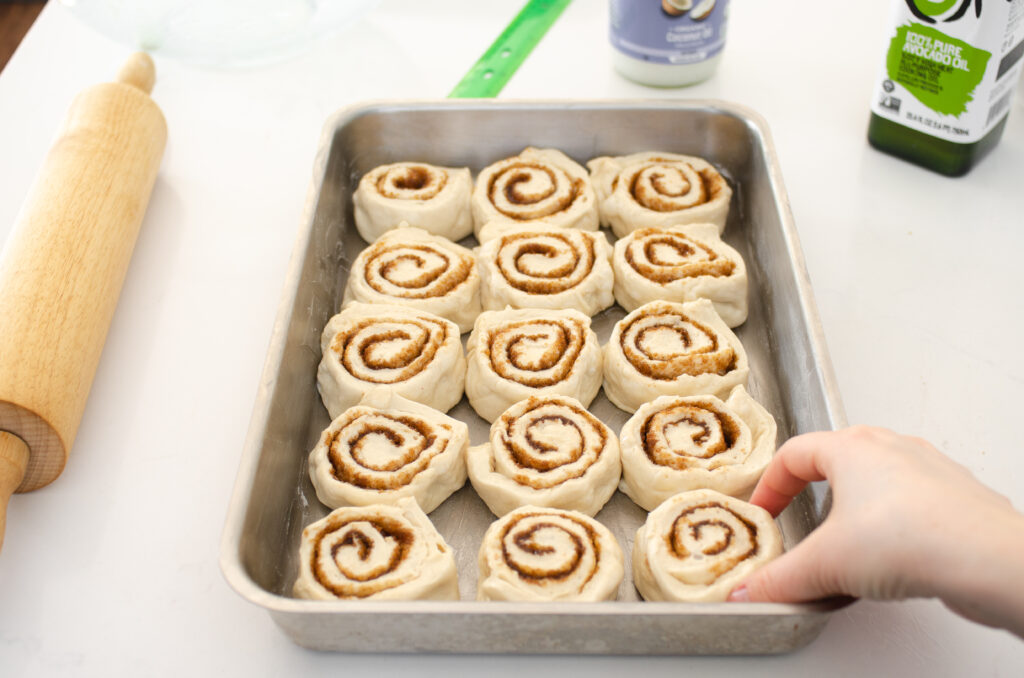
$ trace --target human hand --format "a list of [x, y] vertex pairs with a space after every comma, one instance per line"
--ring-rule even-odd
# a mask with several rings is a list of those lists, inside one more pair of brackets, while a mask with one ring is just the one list
[[811, 481], [829, 480], [834, 498], [827, 520], [790, 551], [753, 574], [731, 595], [730, 600], [801, 602], [838, 594], [884, 600], [936, 596], [958, 614], [985, 624], [1008, 628], [1024, 638], [1024, 588], [1015, 584], [1024, 568], [1024, 518], [1006, 498], [979, 483], [967, 469], [946, 457], [925, 441], [876, 428], [854, 427], [840, 431], [805, 434], [789, 440], [776, 453], [749, 500], [776, 515]]

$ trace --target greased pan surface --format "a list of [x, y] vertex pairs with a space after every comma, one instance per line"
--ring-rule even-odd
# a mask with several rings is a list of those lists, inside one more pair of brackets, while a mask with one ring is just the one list
[[[738, 654], [787, 652], [815, 638], [840, 602], [807, 604], [653, 603], [641, 601], [634, 587], [629, 563], [617, 602], [551, 604], [475, 602], [477, 548], [493, 516], [468, 483], [429, 516], [457, 555], [461, 602], [325, 602], [294, 599], [289, 594], [296, 575], [299, 536], [303, 526], [329, 513], [317, 500], [307, 473], [306, 457], [329, 419], [316, 390], [320, 332], [340, 303], [349, 266], [364, 246], [352, 223], [352, 193], [361, 175], [378, 165], [407, 159], [478, 170], [527, 146], [558, 148], [582, 164], [592, 157], [655, 150], [703, 156], [719, 168], [735, 189], [724, 239], [745, 256], [750, 280], [750, 316], [737, 331], [751, 362], [750, 392], [778, 419], [780, 441], [798, 433], [846, 425], [774, 151], [764, 122], [748, 109], [718, 101], [515, 102], [461, 101], [369, 103], [341, 110], [326, 123], [257, 398], [222, 541], [221, 566], [230, 584], [244, 597], [265, 608], [294, 641], [310, 648], [367, 652], [484, 652], [653, 654]], [[820, 523], [828, 509], [827, 485], [814, 484], [778, 520], [789, 549]], [[619, 492], [596, 517], [613, 531], [627, 555], [646, 513]], [[489, 427], [464, 400], [449, 414], [469, 423], [472, 445], [486, 441]], [[600, 394], [589, 409], [618, 432], [628, 417]], [[624, 311], [615, 305], [592, 321], [603, 344]]]

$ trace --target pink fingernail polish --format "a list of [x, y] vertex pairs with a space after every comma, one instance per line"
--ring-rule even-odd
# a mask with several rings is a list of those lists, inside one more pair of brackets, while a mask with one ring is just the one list
[[741, 585], [731, 592], [728, 598], [728, 602], [749, 602], [750, 600], [749, 592], [746, 585]]

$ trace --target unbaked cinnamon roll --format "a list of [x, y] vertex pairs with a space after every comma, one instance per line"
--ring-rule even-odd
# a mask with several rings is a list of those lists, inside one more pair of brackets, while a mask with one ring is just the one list
[[636, 504], [649, 511], [670, 497], [683, 491], [706, 488], [743, 499], [747, 498], [775, 452], [777, 427], [772, 415], [748, 394], [744, 387], [736, 386], [726, 401], [710, 395], [681, 397], [663, 396], [641, 406], [622, 428], [620, 441], [623, 470], [623, 478], [620, 487]]
[[601, 388], [602, 357], [596, 334], [590, 327], [590, 318], [576, 310], [507, 309], [502, 311], [486, 311], [480, 315], [467, 343], [467, 361], [466, 394], [472, 407], [481, 417], [491, 422], [514, 403], [532, 396], [565, 395], [578, 399], [586, 408]]
[[299, 554], [299, 573], [293, 588], [295, 597], [317, 600], [459, 600], [457, 570], [452, 550], [413, 499], [405, 498], [392, 505], [378, 505], [339, 508], [322, 519], [307, 526], [302, 533]]
[[485, 534], [479, 553], [478, 600], [551, 601], [598, 601], [614, 599], [624, 575], [623, 552], [611, 532], [599, 522], [579, 512], [531, 506], [525, 506], [509, 513], [492, 524]]
[[404, 497], [414, 497], [424, 511], [429, 513], [463, 485], [467, 477], [465, 456], [469, 441], [467, 425], [429, 407], [394, 394], [389, 389], [383, 387], [370, 390], [360, 404], [345, 411], [326, 428], [309, 456], [309, 473], [320, 502], [332, 508], [349, 505], [363, 506], [380, 503], [394, 503]]
[[710, 394], [724, 397], [737, 385], [746, 385], [749, 372], [747, 356], [737, 337], [720, 318], [709, 300], [702, 299], [682, 304], [656, 301], [641, 306], [616, 323], [604, 352], [604, 391], [611, 402], [624, 411], [634, 412], [644, 403], [663, 395], [685, 395]]
[[715, 602], [725, 601], [731, 591], [756, 569], [782, 553], [782, 537], [771, 515], [762, 508], [711, 490], [695, 490], [673, 496], [653, 510], [636, 534], [632, 555], [634, 582], [643, 598], [650, 601]]
[[612, 249], [603, 233], [555, 228], [541, 224], [512, 228], [485, 243], [478, 251], [478, 263], [481, 279], [481, 297], [484, 310], [499, 310], [509, 306], [516, 308], [573, 308], [591, 317], [614, 303], [611, 261]]
[[610, 226], [615, 234], [621, 238], [636, 228], [661, 227], [700, 222], [713, 223], [722, 231], [725, 227], [732, 190], [717, 169], [702, 158], [662, 152], [644, 152], [624, 156], [595, 158], [587, 163], [598, 199], [602, 225]]
[[461, 332], [469, 331], [481, 309], [479, 294], [480, 280], [474, 255], [471, 251], [439, 236], [432, 235], [421, 229], [402, 226], [385, 234], [357, 256], [350, 271], [344, 295], [344, 303], [355, 301], [377, 304], [395, 304], [430, 312], [456, 322]]
[[586, 170], [559, 150], [527, 148], [520, 155], [501, 160], [487, 167], [478, 175], [471, 202], [474, 222], [474, 230], [480, 242], [485, 242], [510, 228], [541, 220], [554, 227], [578, 229], [592, 231], [598, 229], [598, 215], [596, 197]]
[[469, 204], [473, 185], [469, 169], [443, 167], [414, 162], [399, 162], [374, 168], [362, 177], [353, 196], [355, 226], [361, 237], [368, 242], [372, 242], [389, 230], [397, 227], [402, 222], [454, 241], [467, 236], [472, 232], [472, 215]]
[[368, 389], [386, 385], [395, 393], [443, 412], [448, 411], [461, 400], [465, 381], [466, 363], [459, 330], [455, 323], [428, 312], [393, 305], [352, 303], [328, 322], [321, 336], [322, 357], [318, 370], [318, 391], [332, 419], [358, 403]]
[[593, 517], [614, 494], [620, 476], [619, 445], [615, 435], [606, 425], [591, 414], [575, 398], [553, 395], [529, 398], [513, 405], [492, 423], [489, 443], [469, 448], [466, 467], [473, 487], [495, 515], [501, 516], [520, 506], [529, 505], [574, 510]]
[[747, 295], [747, 274], [745, 264], [739, 253], [721, 240], [716, 226], [712, 224], [691, 224], [683, 226], [660, 228], [641, 228], [616, 241], [613, 260], [615, 300], [629, 312], [650, 301], [659, 300], [682, 302], [703, 298], [711, 299], [716, 310], [729, 327], [736, 327], [746, 320], [748, 310]]

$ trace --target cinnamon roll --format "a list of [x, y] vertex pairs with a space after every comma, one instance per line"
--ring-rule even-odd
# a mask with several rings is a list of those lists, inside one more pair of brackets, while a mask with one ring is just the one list
[[604, 391], [611, 402], [624, 411], [634, 412], [644, 403], [663, 395], [685, 395], [710, 394], [724, 397], [736, 385], [746, 385], [749, 372], [747, 356], [737, 337], [720, 318], [709, 300], [680, 303], [655, 301], [641, 306], [616, 323], [604, 352]]
[[471, 201], [475, 232], [479, 241], [484, 242], [513, 227], [541, 220], [554, 227], [593, 231], [599, 227], [596, 197], [586, 170], [559, 150], [527, 148], [518, 155], [501, 160], [487, 167], [478, 175]]
[[641, 228], [616, 241], [613, 259], [615, 300], [629, 312], [650, 301], [659, 300], [683, 302], [703, 298], [711, 299], [716, 310], [729, 327], [736, 327], [746, 320], [748, 310], [747, 297], [747, 274], [745, 264], [739, 253], [721, 240], [716, 226], [712, 224], [691, 224], [683, 226], [660, 228]]
[[598, 601], [614, 599], [624, 575], [623, 552], [611, 532], [599, 522], [579, 512], [531, 506], [524, 506], [509, 513], [492, 524], [485, 534], [478, 556], [479, 572], [477, 600], [552, 601]]
[[709, 602], [724, 602], [732, 590], [752, 572], [782, 553], [782, 537], [771, 515], [762, 508], [711, 490], [704, 489], [676, 494], [657, 507], [637, 531], [632, 553], [634, 584], [644, 599], [652, 601]]
[[516, 308], [574, 308], [591, 317], [614, 303], [611, 261], [612, 249], [603, 233], [555, 228], [541, 224], [512, 228], [485, 243], [478, 251], [478, 263], [481, 279], [481, 297], [484, 310], [499, 310], [509, 306]]
[[610, 226], [616, 236], [622, 237], [637, 228], [662, 227], [699, 222], [714, 223], [721, 234], [725, 227], [732, 190], [717, 169], [702, 158], [662, 152], [644, 152], [624, 156], [595, 158], [587, 163], [598, 200], [602, 225]]
[[395, 393], [443, 412], [448, 411], [461, 400], [465, 381], [466, 363], [458, 327], [455, 323], [430, 313], [394, 305], [352, 303], [328, 321], [321, 338], [322, 357], [318, 370], [318, 388], [325, 406], [333, 419], [358, 402], [369, 388], [382, 385], [390, 387]]
[[385, 387], [370, 390], [360, 404], [345, 411], [326, 428], [309, 456], [309, 473], [317, 495], [322, 503], [332, 508], [349, 505], [363, 506], [380, 503], [394, 503], [404, 497], [414, 497], [424, 511], [429, 513], [463, 485], [467, 477], [465, 457], [469, 439], [467, 425], [426, 406], [396, 395]]
[[405, 497], [394, 504], [340, 508], [303, 529], [299, 552], [299, 573], [293, 588], [295, 597], [317, 600], [459, 600], [457, 570], [452, 550], [413, 499]]
[[744, 387], [736, 386], [726, 401], [710, 395], [681, 397], [663, 396], [641, 406], [621, 429], [623, 476], [620, 487], [636, 504], [649, 511], [670, 497], [682, 491], [707, 488], [738, 498], [747, 498], [775, 452], [777, 427], [772, 415], [748, 394]]
[[437, 314], [456, 323], [462, 333], [469, 331], [481, 309], [479, 294], [480, 280], [474, 255], [471, 251], [439, 236], [432, 235], [421, 229], [403, 226], [386, 233], [357, 256], [350, 271], [343, 299], [344, 303], [355, 301], [377, 304], [395, 304]]
[[492, 423], [489, 442], [469, 449], [467, 456], [467, 468], [472, 486], [495, 515], [501, 516], [520, 506], [529, 505], [574, 510], [593, 517], [614, 494], [620, 475], [619, 444], [614, 433], [572, 397], [551, 395], [529, 398], [513, 405]]
[[396, 227], [402, 222], [454, 241], [467, 236], [472, 232], [472, 214], [469, 205], [473, 184], [469, 169], [443, 167], [413, 162], [399, 162], [374, 168], [362, 177], [353, 196], [355, 226], [361, 237], [368, 242], [372, 242], [389, 230]]
[[596, 334], [590, 327], [590, 318], [576, 310], [506, 309], [502, 311], [485, 311], [479, 317], [467, 342], [467, 361], [466, 394], [474, 410], [486, 420], [492, 422], [512, 404], [531, 396], [552, 395], [566, 395], [578, 399], [586, 408], [601, 388], [602, 357]]

